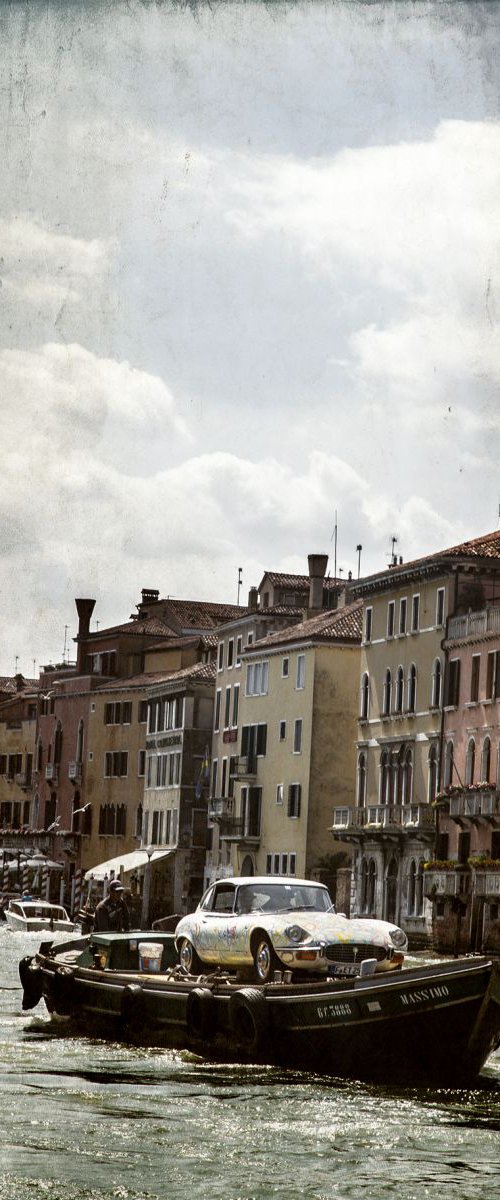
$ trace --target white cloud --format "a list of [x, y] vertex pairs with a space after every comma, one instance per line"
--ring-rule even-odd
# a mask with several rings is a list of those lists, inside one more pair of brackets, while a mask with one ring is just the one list
[[2, 249], [1, 277], [4, 287], [12, 291], [13, 299], [37, 304], [54, 301], [59, 304], [64, 300], [74, 302], [80, 298], [81, 290], [104, 271], [115, 248], [114, 240], [97, 238], [87, 240], [61, 233], [48, 228], [28, 216], [18, 215], [10, 218], [0, 218], [0, 242]]

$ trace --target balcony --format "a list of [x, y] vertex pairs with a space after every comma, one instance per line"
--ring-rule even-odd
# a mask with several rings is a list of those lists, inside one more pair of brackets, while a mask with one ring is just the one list
[[456, 869], [431, 869], [423, 871], [424, 883], [424, 897], [432, 899], [445, 897], [462, 896], [469, 894], [471, 889], [471, 872], [467, 869], [459, 868], [458, 863]]
[[26, 772], [20, 772], [15, 775], [15, 782], [17, 786], [26, 791], [30, 790], [32, 782], [32, 777], [30, 773]]
[[55, 785], [58, 783], [59, 775], [59, 764], [50, 763], [46, 765], [45, 772], [45, 779]]
[[234, 799], [231, 797], [215, 797], [209, 800], [208, 811], [208, 819], [213, 822], [222, 823], [233, 818], [234, 814]]
[[230, 818], [226, 822], [220, 835], [222, 840], [236, 844], [257, 846], [260, 842], [260, 822], [246, 822], [240, 819]]
[[81, 783], [82, 775], [82, 763], [79, 761], [73, 761], [68, 763], [68, 777], [75, 785]]
[[335, 833], [364, 831], [368, 832], [387, 831], [423, 830], [433, 835], [435, 828], [435, 815], [431, 805], [414, 803], [402, 805], [368, 805], [364, 807], [353, 807], [335, 808], [333, 823], [331, 831]]
[[500, 607], [493, 607], [479, 612], [471, 612], [465, 615], [457, 616], [450, 619], [447, 634], [447, 640], [462, 640], [466, 638], [476, 638], [487, 633], [500, 633]]
[[480, 790], [469, 791], [465, 789], [449, 796], [449, 815], [456, 820], [463, 818], [475, 819], [480, 818], [489, 819], [496, 816], [500, 816], [500, 795], [493, 787]]
[[235, 766], [236, 766], [235, 777], [240, 780], [251, 780], [256, 778], [257, 774], [257, 755], [253, 754], [251, 755], [244, 755], [237, 758]]

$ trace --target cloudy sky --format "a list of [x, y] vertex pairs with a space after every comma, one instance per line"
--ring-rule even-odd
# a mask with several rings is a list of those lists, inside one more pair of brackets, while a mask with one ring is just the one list
[[161, 594], [236, 602], [239, 566], [243, 572], [243, 597], [267, 569], [305, 572], [308, 551], [333, 552], [336, 513], [338, 567], [356, 574], [359, 542], [363, 574], [386, 566], [394, 534], [405, 560], [499, 526], [499, 404], [500, 62], [496, 51], [500, 4], [454, 2], [202, 3], [30, 0], [0, 7], [2, 168], [0, 178], [1, 607], [0, 672], [62, 658], [64, 638], [75, 632], [74, 596], [95, 596], [99, 626], [128, 618], [144, 587], [159, 587]]

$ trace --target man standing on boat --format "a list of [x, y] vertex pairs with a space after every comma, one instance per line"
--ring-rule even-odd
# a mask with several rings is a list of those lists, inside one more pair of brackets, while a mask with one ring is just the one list
[[128, 932], [130, 927], [129, 911], [124, 899], [125, 890], [119, 880], [114, 880], [110, 883], [108, 896], [98, 904], [95, 911], [94, 931], [99, 932]]

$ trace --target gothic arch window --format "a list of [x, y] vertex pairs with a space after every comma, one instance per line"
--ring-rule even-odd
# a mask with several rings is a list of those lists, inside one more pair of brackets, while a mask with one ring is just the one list
[[424, 908], [424, 861], [422, 858], [418, 864], [415, 880], [415, 915], [420, 916], [423, 914]]
[[410, 667], [408, 674], [408, 702], [407, 707], [409, 713], [415, 713], [416, 709], [416, 696], [417, 674], [414, 662]]
[[376, 878], [376, 868], [374, 859], [367, 860], [363, 857], [361, 868], [361, 911], [365, 914], [373, 914], [375, 910]]
[[385, 805], [389, 802], [390, 788], [390, 771], [389, 754], [385, 749], [380, 756], [380, 785], [379, 794], [380, 804]]
[[366, 672], [362, 675], [360, 694], [360, 718], [363, 720], [367, 720], [369, 715], [369, 676]]
[[440, 707], [441, 703], [442, 685], [442, 666], [440, 658], [435, 659], [432, 675], [431, 698], [431, 707]]
[[413, 753], [411, 748], [407, 748], [404, 753], [403, 772], [403, 791], [402, 800], [403, 804], [407, 804], [411, 803], [412, 797], [413, 775]]
[[243, 860], [242, 864], [241, 875], [250, 877], [254, 875], [254, 863], [252, 858], [250, 855], [246, 855]]
[[489, 736], [486, 736], [483, 743], [481, 759], [481, 782], [485, 781], [489, 782], [490, 778], [491, 756], [491, 742]]
[[387, 669], [385, 673], [383, 688], [383, 715], [387, 716], [390, 715], [391, 709], [392, 678], [390, 669]]
[[83, 719], [80, 719], [78, 727], [76, 750], [76, 759], [77, 763], [81, 763], [83, 759], [84, 728], [84, 723]]
[[362, 751], [358, 757], [357, 782], [357, 802], [359, 807], [364, 807], [366, 800], [366, 773], [367, 769], [366, 758], [366, 754]]
[[475, 741], [473, 737], [471, 737], [468, 743], [466, 755], [466, 761], [465, 782], [467, 786], [474, 782], [475, 764]]
[[433, 745], [429, 749], [428, 764], [428, 799], [431, 804], [435, 800], [437, 792], [438, 758], [437, 747]]
[[62, 739], [63, 735], [61, 722], [58, 721], [54, 735], [53, 752], [53, 760], [54, 764], [60, 764], [62, 752]]
[[396, 713], [400, 714], [403, 712], [404, 702], [404, 674], [403, 667], [399, 666], [397, 674], [396, 685], [395, 708]]
[[37, 770], [40, 772], [42, 768], [43, 760], [43, 743], [41, 738], [39, 737], [37, 747], [37, 756], [36, 760], [37, 764]]

